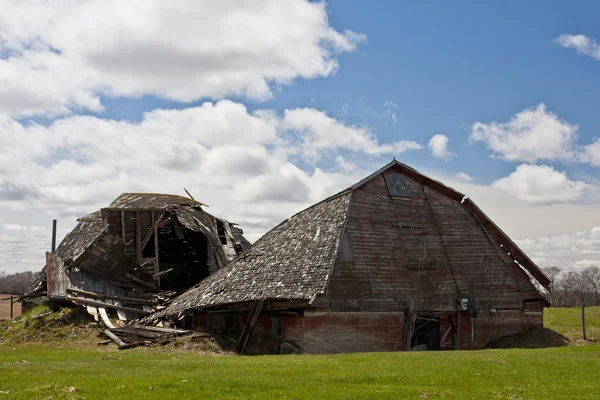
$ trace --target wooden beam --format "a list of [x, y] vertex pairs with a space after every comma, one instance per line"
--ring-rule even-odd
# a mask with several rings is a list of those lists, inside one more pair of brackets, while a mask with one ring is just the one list
[[[158, 230], [158, 226], [159, 222], [162, 217], [163, 213], [161, 212], [155, 223], [153, 224], [154, 244], [155, 255], [154, 262], [154, 275], [156, 275], [160, 273], [159, 264], [159, 255]], [[159, 288], [160, 286], [160, 276], [156, 277]]]
[[74, 303], [99, 307], [104, 307], [113, 308], [113, 309], [126, 311], [139, 314], [150, 314], [151, 312], [146, 311], [139, 309], [111, 304], [104, 302], [86, 299], [73, 296], [67, 295], [67, 300], [74, 302]]
[[141, 246], [143, 250], [144, 249], [148, 243], [154, 231], [155, 226], [157, 226], [160, 220], [161, 220], [164, 213], [165, 212], [161, 211], [156, 219], [155, 220], [155, 215], [154, 211], [151, 211], [152, 226], [144, 238], [144, 239]]
[[104, 334], [112, 340], [118, 345], [119, 350], [122, 350], [136, 347], [139, 345], [136, 343], [126, 344], [126, 343], [114, 334], [108, 330], [108, 329], [104, 331]]
[[142, 254], [141, 241], [142, 241], [141, 236], [140, 211], [136, 211], [135, 213], [136, 219], [136, 260], [138, 265], [142, 264], [141, 263]]
[[170, 273], [174, 271], [173, 267], [168, 269], [154, 274], [153, 277], [155, 278], [159, 278], [159, 277]]
[[119, 296], [105, 295], [81, 290], [71, 289], [67, 289], [67, 292], [77, 294], [75, 295], [80, 295], [105, 299], [118, 300], [126, 303], [133, 304], [155, 305], [157, 303], [147, 299], [131, 298]]
[[121, 209], [120, 214], [121, 223], [122, 237], [123, 240], [126, 244], [126, 239], [125, 224], [124, 211], [122, 210]]
[[156, 290], [157, 288], [154, 286], [132, 275], [128, 273], [127, 272], [124, 276], [134, 281], [147, 288], [152, 290]]
[[240, 337], [239, 341], [236, 347], [236, 351], [240, 354], [244, 354], [251, 338], [253, 334], [261, 312], [263, 308], [264, 304], [264, 300], [255, 300], [254, 302], [247, 322]]

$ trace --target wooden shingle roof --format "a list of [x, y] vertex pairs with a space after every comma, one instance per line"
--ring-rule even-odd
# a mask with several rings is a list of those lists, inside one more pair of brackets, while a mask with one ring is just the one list
[[243, 253], [224, 268], [219, 270], [180, 296], [166, 309], [153, 315], [153, 319], [168, 315], [174, 315], [185, 310], [258, 299], [309, 300], [325, 290], [338, 247], [339, 240], [346, 218], [350, 195], [350, 191], [346, 190], [306, 209], [288, 219], [273, 229], [256, 242], [251, 249]]

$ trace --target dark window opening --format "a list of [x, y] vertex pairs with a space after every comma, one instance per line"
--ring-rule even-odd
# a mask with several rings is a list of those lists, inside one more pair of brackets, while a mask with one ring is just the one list
[[283, 329], [282, 320], [280, 316], [274, 316], [271, 318], [272, 326], [272, 332], [274, 337], [279, 337], [279, 338], [283, 337]]
[[383, 173], [389, 195], [392, 197], [410, 198], [410, 193], [408, 184], [404, 176], [398, 171], [388, 170]]
[[[192, 231], [183, 226], [183, 239], [178, 239], [174, 226], [172, 223], [157, 229], [158, 237], [159, 261], [160, 273], [172, 269], [172, 271], [160, 276], [160, 287], [164, 290], [182, 291], [192, 286], [205, 278], [210, 274], [207, 263], [208, 255], [208, 244], [204, 235], [198, 232]], [[154, 238], [153, 234], [142, 252], [142, 258], [155, 258]]]
[[415, 324], [414, 331], [411, 341], [411, 349], [417, 346], [421, 346], [428, 350], [440, 350], [440, 322], [438, 318], [417, 317]]

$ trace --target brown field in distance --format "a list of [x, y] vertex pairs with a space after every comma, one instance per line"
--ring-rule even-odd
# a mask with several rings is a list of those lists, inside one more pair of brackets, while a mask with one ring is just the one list
[[[0, 294], [0, 320], [5, 319], [10, 319], [10, 299], [5, 300], [3, 299], [11, 297], [9, 294]], [[21, 315], [21, 303], [13, 303], [13, 319]], [[15, 300], [17, 297], [15, 295]]]

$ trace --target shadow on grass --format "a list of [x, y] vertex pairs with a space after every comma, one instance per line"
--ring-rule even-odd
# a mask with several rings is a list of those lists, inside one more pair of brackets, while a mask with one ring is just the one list
[[489, 342], [484, 348], [494, 348], [498, 349], [513, 348], [529, 348], [533, 349], [538, 348], [561, 347], [568, 345], [570, 341], [567, 337], [555, 331], [545, 328], [535, 328], [527, 332], [522, 332], [512, 335], [505, 336], [497, 338]]

